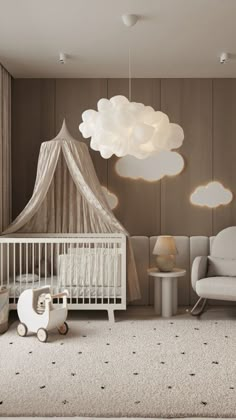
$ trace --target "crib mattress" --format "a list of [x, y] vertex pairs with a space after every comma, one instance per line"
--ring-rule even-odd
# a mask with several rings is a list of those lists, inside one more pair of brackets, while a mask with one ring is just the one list
[[69, 297], [78, 298], [121, 298], [121, 287], [119, 286], [116, 287], [112, 286], [108, 287], [108, 286], [73, 286], [58, 286], [58, 278], [55, 276], [42, 281], [43, 280], [32, 283], [18, 282], [12, 282], [8, 285], [10, 297], [11, 298], [19, 297], [22, 292], [27, 289], [32, 288], [37, 288], [42, 287], [46, 285], [50, 285], [53, 294], [59, 293], [67, 289], [69, 292]]

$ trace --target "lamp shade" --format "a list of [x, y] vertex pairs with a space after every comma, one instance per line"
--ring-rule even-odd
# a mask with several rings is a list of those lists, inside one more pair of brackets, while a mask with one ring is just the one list
[[153, 254], [156, 255], [175, 255], [178, 253], [175, 242], [174, 238], [171, 236], [160, 236], [158, 237], [153, 250]]

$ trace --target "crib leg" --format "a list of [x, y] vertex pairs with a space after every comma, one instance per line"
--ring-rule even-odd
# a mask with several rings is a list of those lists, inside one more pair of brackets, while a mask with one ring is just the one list
[[115, 310], [109, 309], [108, 310], [108, 318], [110, 323], [114, 323], [115, 322], [114, 311]]

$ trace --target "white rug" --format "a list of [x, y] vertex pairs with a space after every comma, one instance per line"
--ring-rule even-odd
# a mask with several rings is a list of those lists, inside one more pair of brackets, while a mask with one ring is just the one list
[[219, 320], [215, 321], [190, 319], [184, 320], [158, 320], [122, 321], [111, 325], [106, 321], [69, 321], [70, 331], [66, 337], [61, 337], [56, 333], [50, 333], [49, 343], [41, 344], [35, 336], [21, 338], [17, 336], [14, 323], [8, 332], [0, 337], [0, 416], [61, 416], [126, 417], [236, 417], [236, 321]]

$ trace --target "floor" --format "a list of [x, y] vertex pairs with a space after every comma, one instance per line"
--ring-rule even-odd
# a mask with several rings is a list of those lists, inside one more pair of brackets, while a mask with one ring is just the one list
[[[91, 420], [94, 418], [88, 417], [73, 417], [73, 420]], [[54, 420], [58, 419], [63, 420], [71, 420], [71, 417], [53, 417]], [[15, 420], [15, 417], [1, 417], [1, 420]], [[52, 420], [52, 418], [50, 417], [39, 417], [36, 419], [41, 420]], [[185, 418], [185, 420], [202, 420], [203, 418], [199, 418], [196, 417], [192, 418]], [[27, 417], [27, 420], [35, 420], [36, 417]], [[108, 418], [98, 418], [97, 416], [96, 420], [108, 420]], [[145, 418], [139, 418], [139, 420], [151, 420], [153, 419]], [[128, 418], [128, 420], [137, 420], [137, 418]], [[121, 418], [112, 418], [112, 420], [118, 420]], [[206, 420], [212, 420], [212, 418], [204, 418]], [[227, 419], [219, 419], [218, 417], [218, 420], [229, 420]], [[180, 419], [176, 419], [172, 418], [172, 420], [178, 420]], [[231, 418], [231, 420], [236, 420], [233, 418]], [[126, 420], [126, 418], [123, 418], [123, 420]], [[162, 420], [160, 419], [154, 419], [157, 420]]]
[[[115, 318], [116, 322], [133, 319], [133, 320], [156, 319], [157, 315], [155, 314], [152, 306], [129, 306], [126, 311], [115, 311]], [[219, 319], [236, 319], [236, 305], [216, 306], [209, 305], [207, 309], [203, 315], [202, 314], [202, 319], [216, 320]], [[95, 320], [103, 320], [107, 318], [107, 311], [70, 311], [68, 319]], [[193, 318], [190, 314], [191, 307], [179, 307], [178, 314], [172, 317], [174, 319], [189, 319], [190, 322]]]
[[[147, 307], [141, 306], [131, 306], [125, 311], [116, 311], [115, 316], [117, 322], [125, 320], [137, 320], [156, 319], [156, 316], [151, 306]], [[202, 316], [203, 319], [214, 320], [222, 320], [226, 319], [235, 320], [236, 318], [236, 306], [228, 305], [226, 306], [209, 306], [208, 309]], [[68, 320], [72, 320], [76, 319], [81, 320], [103, 320], [107, 318], [107, 314], [106, 311], [70, 311], [68, 318]], [[180, 307], [177, 315], [172, 318], [175, 319], [181, 319], [188, 320], [188, 318], [191, 323], [192, 318], [190, 314], [190, 308], [186, 307]], [[12, 311], [10, 315], [10, 323], [15, 321], [17, 317], [16, 311]], [[75, 419], [86, 420], [91, 419], [91, 417], [84, 418], [82, 417], [74, 417]], [[9, 417], [3, 418], [7, 420], [12, 419]], [[101, 418], [97, 418], [97, 420], [106, 420]], [[46, 417], [40, 418], [46, 420]], [[130, 417], [129, 420], [133, 420]], [[196, 417], [195, 420], [199, 420]], [[32, 418], [28, 417], [29, 420]]]
[[[116, 322], [133, 319], [133, 320], [156, 319], [157, 315], [155, 314], [152, 306], [130, 306], [125, 310], [115, 311], [115, 318]], [[236, 319], [236, 305], [229, 304], [224, 306], [222, 305], [215, 306], [211, 305], [208, 306], [207, 309], [201, 317], [204, 319], [214, 320], [221, 319], [229, 319], [233, 320]], [[108, 319], [107, 311], [99, 310], [90, 311], [84, 310], [79, 311], [75, 310], [76, 311], [70, 311], [68, 316], [68, 320], [101, 320]], [[191, 307], [179, 307], [178, 314], [172, 317], [174, 319], [188, 319], [191, 321], [193, 318], [190, 313]], [[17, 319], [17, 315], [16, 311], [11, 311], [9, 319], [10, 323]]]

